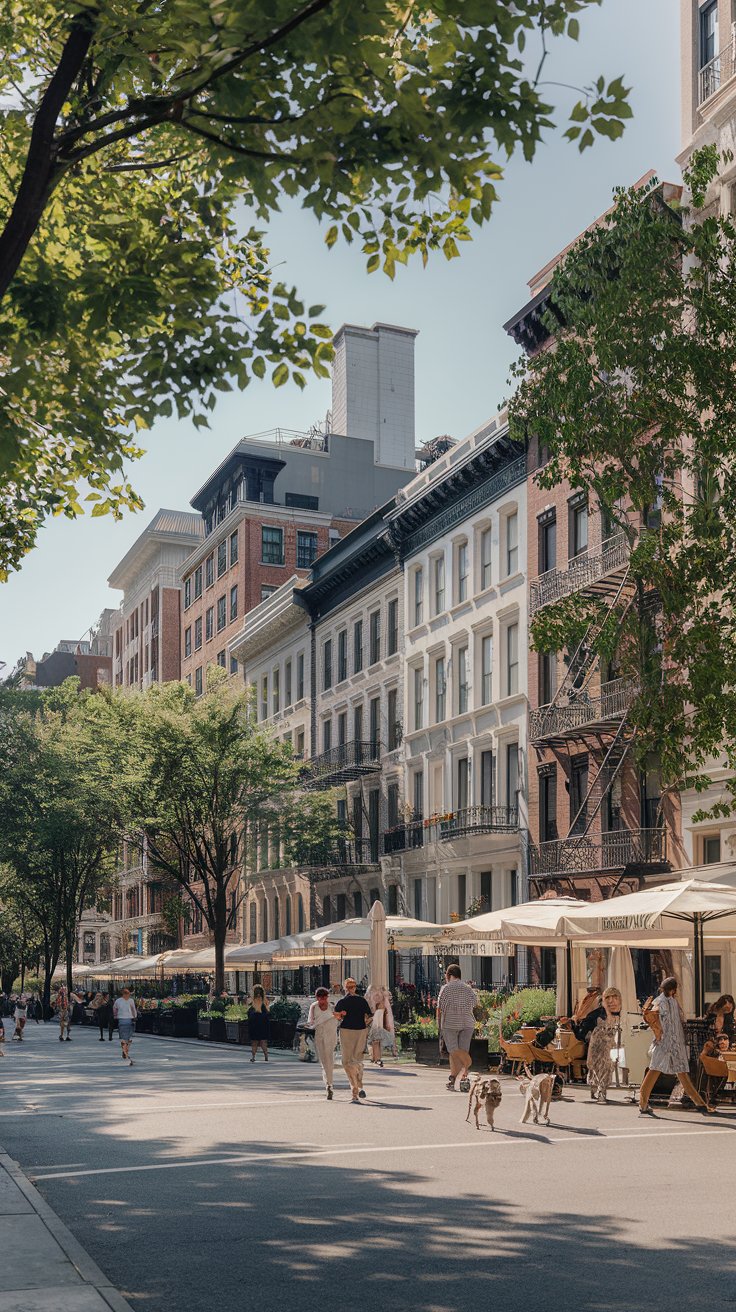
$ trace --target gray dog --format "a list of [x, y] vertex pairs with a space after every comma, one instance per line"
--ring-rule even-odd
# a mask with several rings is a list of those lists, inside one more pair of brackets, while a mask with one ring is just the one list
[[492, 1131], [494, 1130], [494, 1114], [502, 1099], [502, 1092], [500, 1082], [496, 1079], [478, 1075], [471, 1086], [466, 1121], [470, 1119], [472, 1103], [475, 1099], [474, 1112], [476, 1128], [480, 1130], [479, 1119], [479, 1114], [481, 1106], [485, 1105], [486, 1119]]

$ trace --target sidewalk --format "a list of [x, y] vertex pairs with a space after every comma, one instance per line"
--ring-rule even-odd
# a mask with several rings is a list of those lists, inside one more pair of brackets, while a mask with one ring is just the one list
[[32, 1185], [14, 1161], [0, 1148], [0, 1250], [3, 1256], [0, 1265], [0, 1312], [131, 1312], [130, 1306], [115, 1289]]

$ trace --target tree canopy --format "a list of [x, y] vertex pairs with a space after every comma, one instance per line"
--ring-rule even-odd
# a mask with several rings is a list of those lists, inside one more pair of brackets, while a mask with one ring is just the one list
[[307, 307], [277, 275], [262, 227], [287, 196], [327, 223], [326, 243], [359, 241], [370, 272], [440, 250], [449, 258], [491, 214], [504, 159], [518, 150], [531, 159], [544, 133], [570, 113], [567, 134], [583, 150], [601, 133], [615, 139], [631, 113], [622, 79], [596, 79], [569, 110], [570, 92], [544, 80], [548, 44], [554, 37], [578, 38], [580, 13], [598, 0], [416, 0], [411, 5], [394, 0], [130, 0], [8, 0], [0, 17], [0, 488], [0, 578], [16, 567], [48, 514], [79, 515], [88, 500], [95, 515], [141, 505], [129, 481], [128, 462], [139, 454], [138, 434], [174, 411], [204, 426], [220, 392], [269, 374], [275, 386], [325, 372], [332, 348], [320, 305]]
[[[714, 760], [736, 770], [736, 398], [733, 369], [736, 356], [736, 225], [713, 204], [711, 185], [721, 164], [714, 147], [696, 154], [686, 179], [693, 202], [683, 213], [677, 203], [665, 204], [659, 184], [618, 193], [610, 213], [578, 241], [552, 279], [546, 323], [552, 338], [549, 347], [518, 366], [519, 389], [511, 404], [511, 428], [517, 435], [533, 435], [550, 459], [534, 475], [546, 489], [565, 481], [588, 490], [591, 501], [629, 541], [629, 578], [637, 603], [594, 629], [593, 649], [610, 658], [638, 690], [630, 714], [641, 761], [656, 753], [665, 787], [707, 789]], [[532, 642], [538, 651], [575, 650], [591, 622], [603, 618], [606, 603], [577, 593], [538, 612], [532, 624]], [[712, 814], [726, 814], [734, 805], [736, 783], [731, 778]]]

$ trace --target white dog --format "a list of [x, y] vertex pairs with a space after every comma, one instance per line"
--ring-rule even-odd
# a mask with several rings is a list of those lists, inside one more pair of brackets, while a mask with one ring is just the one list
[[521, 1119], [522, 1124], [527, 1122], [531, 1112], [534, 1124], [538, 1124], [540, 1115], [546, 1125], [550, 1125], [549, 1110], [554, 1088], [554, 1075], [547, 1073], [535, 1075], [529, 1080], [519, 1080], [520, 1090], [525, 1099], [524, 1109]]

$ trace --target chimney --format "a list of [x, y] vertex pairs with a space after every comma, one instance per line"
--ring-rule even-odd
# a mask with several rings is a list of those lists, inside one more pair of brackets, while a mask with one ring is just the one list
[[334, 344], [335, 352], [332, 375], [332, 430], [337, 434], [372, 441], [374, 448], [374, 464], [413, 470], [415, 458], [414, 369], [414, 343], [418, 331], [377, 322], [370, 328], [344, 324], [335, 335]]

